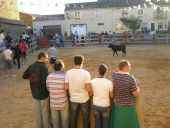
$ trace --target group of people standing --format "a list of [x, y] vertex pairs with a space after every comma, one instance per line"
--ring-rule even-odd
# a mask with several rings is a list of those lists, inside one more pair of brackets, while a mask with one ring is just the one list
[[139, 128], [139, 123], [135, 106], [136, 101], [136, 97], [139, 95], [140, 91], [138, 83], [134, 76], [130, 75], [131, 66], [130, 62], [126, 60], [121, 61], [118, 66], [118, 70], [114, 70], [112, 74], [112, 81], [105, 77], [108, 70], [109, 70], [106, 64], [100, 64], [97, 71], [98, 75], [93, 80], [91, 77], [90, 72], [89, 72], [83, 68], [84, 58], [82, 55], [76, 55], [74, 58], [74, 67], [66, 72], [64, 70], [64, 62], [61, 60], [56, 60], [52, 65], [54, 71], [48, 74], [48, 69], [49, 59], [47, 53], [41, 52], [38, 56], [38, 60], [27, 68], [23, 74], [23, 78], [29, 80], [33, 98], [35, 102], [36, 109], [37, 123], [37, 128], [77, 128], [78, 118], [79, 112], [82, 112], [83, 128], [90, 128], [90, 112], [92, 111], [94, 116], [95, 122], [95, 128]]
[[21, 35], [20, 36], [18, 41], [13, 40], [11, 36], [8, 33], [6, 36], [3, 41], [5, 42], [5, 47], [7, 47], [3, 50], [2, 54], [2, 58], [4, 63], [4, 66], [8, 73], [6, 74], [10, 74], [10, 71], [13, 67], [13, 65], [16, 65], [19, 70], [21, 67], [21, 65], [23, 65], [26, 59], [27, 53], [29, 46], [28, 44], [30, 44], [30, 39], [25, 35], [28, 35], [24, 33]]

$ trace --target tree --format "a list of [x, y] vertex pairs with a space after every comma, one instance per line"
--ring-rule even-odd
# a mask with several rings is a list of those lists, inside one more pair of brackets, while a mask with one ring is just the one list
[[128, 17], [124, 17], [120, 19], [123, 24], [133, 32], [137, 32], [135, 31], [138, 30], [140, 28], [142, 20], [139, 19], [139, 18], [132, 16]]

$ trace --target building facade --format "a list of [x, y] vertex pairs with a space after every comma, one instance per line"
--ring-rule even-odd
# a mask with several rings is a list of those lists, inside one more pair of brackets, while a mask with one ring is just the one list
[[147, 6], [143, 4], [140, 4], [144, 1], [140, 0], [132, 6], [131, 0], [123, 0], [119, 1], [115, 0], [99, 0], [99, 2], [88, 3], [70, 4], [66, 5], [65, 14], [65, 21], [66, 31], [71, 34], [71, 33], [75, 33], [76, 30], [77, 32], [81, 34], [85, 34], [93, 32], [97, 33], [106, 32], [119, 32], [127, 30], [127, 29], [122, 23], [120, 20], [123, 17], [131, 17], [131, 16], [139, 18], [142, 21], [140, 30], [145, 31], [166, 31], [170, 29], [170, 11], [166, 10], [164, 7], [156, 6]]
[[123, 17], [131, 17], [131, 16], [139, 18], [142, 21], [140, 30], [149, 32], [152, 31], [156, 32], [157, 31], [165, 31], [170, 30], [170, 11], [167, 9], [161, 6], [152, 5], [152, 6], [147, 3], [144, 2], [144, 0], [137, 0], [133, 2], [135, 0], [98, 0], [98, 2], [79, 3], [67, 4], [66, 5], [65, 10], [64, 17], [59, 15], [53, 16], [42, 16], [40, 20], [35, 20], [33, 24], [35, 33], [39, 33], [43, 28], [48, 28], [44, 26], [50, 26], [54, 28], [56, 28], [53, 26], [60, 26], [62, 34], [66, 33], [69, 35], [73, 34], [86, 35], [89, 33], [97, 33], [108, 32], [106, 33], [121, 32], [129, 30], [123, 24], [120, 20]]

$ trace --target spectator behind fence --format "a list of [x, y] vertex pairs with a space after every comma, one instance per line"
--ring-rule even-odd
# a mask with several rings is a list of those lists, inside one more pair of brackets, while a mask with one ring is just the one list
[[94, 79], [91, 81], [91, 85], [93, 96], [93, 106], [95, 121], [95, 128], [108, 128], [110, 111], [110, 99], [113, 98], [113, 86], [112, 81], [111, 81], [106, 78], [105, 77], [106, 71], [107, 73], [108, 68], [105, 64], [101, 64], [98, 69], [98, 77]]
[[63, 47], [64, 47], [64, 37], [62, 33], [59, 35], [60, 46]]
[[37, 126], [36, 128], [49, 128], [49, 97], [48, 99], [49, 93], [46, 87], [46, 81], [48, 74], [48, 69], [46, 65], [47, 62], [48, 64], [48, 54], [41, 52], [38, 56], [38, 60], [34, 63], [29, 66], [23, 74], [23, 77], [24, 79], [28, 79], [30, 82], [30, 86], [31, 90], [35, 105], [35, 112], [36, 116]]
[[139, 128], [139, 122], [137, 116], [136, 108], [135, 106], [136, 102], [136, 98], [139, 94], [139, 88], [136, 80], [131, 74], [130, 76], [131, 65], [129, 61], [124, 60], [122, 61], [121, 61], [118, 67], [119, 67], [119, 71], [117, 72], [114, 71], [112, 75], [114, 87], [114, 98], [112, 108], [110, 124], [110, 128]]
[[89, 93], [90, 89], [89, 89], [91, 77], [89, 72], [84, 69], [83, 68], [84, 57], [82, 56], [75, 56], [74, 58], [74, 62], [75, 66], [74, 68], [67, 71], [65, 79], [66, 88], [69, 90], [70, 100], [70, 128], [76, 128], [78, 119], [78, 115], [80, 111], [82, 111], [83, 121], [83, 128], [89, 128], [89, 112], [90, 106], [89, 97]]
[[54, 63], [54, 72], [53, 72], [48, 75], [46, 83], [47, 83], [47, 87], [49, 91], [50, 95], [50, 101], [51, 113], [53, 128], [68, 128], [68, 102], [67, 93], [64, 86], [65, 80], [65, 74], [63, 70], [64, 68], [64, 64], [62, 60], [58, 60], [58, 61]]

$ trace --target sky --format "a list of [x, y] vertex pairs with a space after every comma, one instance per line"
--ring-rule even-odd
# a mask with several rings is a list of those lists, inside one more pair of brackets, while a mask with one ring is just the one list
[[18, 5], [19, 11], [20, 11], [33, 14], [49, 15], [56, 14], [63, 14], [64, 12], [64, 8], [65, 8], [64, 4], [69, 3], [87, 2], [89, 2], [98, 1], [96, 0], [18, 0]]

